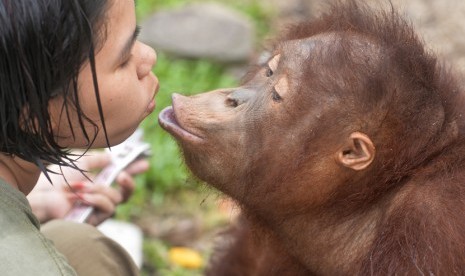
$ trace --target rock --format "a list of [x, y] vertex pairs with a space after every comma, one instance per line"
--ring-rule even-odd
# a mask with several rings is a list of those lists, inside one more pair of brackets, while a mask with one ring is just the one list
[[264, 0], [264, 4], [272, 5], [277, 12], [278, 20], [278, 24], [283, 24], [292, 23], [292, 22], [305, 20], [309, 18], [311, 14], [311, 3], [307, 0], [289, 0], [285, 1], [279, 0]]
[[463, 35], [465, 32], [465, 1], [461, 0], [436, 1], [430, 0], [419, 0], [411, 2], [404, 2], [400, 0], [395, 0], [394, 3], [403, 10], [405, 15], [411, 20], [423, 39], [427, 42], [427, 46], [465, 73], [465, 36]]
[[140, 39], [154, 48], [158, 51], [164, 51], [181, 57], [194, 58], [204, 58], [224, 62], [240, 62], [248, 60], [254, 49], [254, 30], [250, 21], [243, 15], [221, 5], [212, 3], [199, 3], [172, 10], [167, 10], [156, 13], [141, 24], [142, 28]]
[[[465, 73], [465, 36], [463, 35], [465, 32], [465, 1], [461, 0], [436, 1], [434, 0], [412, 0], [408, 1], [402, 0], [391, 0], [393, 6], [412, 23], [420, 37], [425, 40], [427, 47], [431, 49], [461, 71]], [[328, 0], [311, 0], [311, 7], [312, 15], [318, 14], [321, 9], [327, 5]], [[382, 5], [388, 8], [390, 7], [390, 2], [382, 0], [373, 0], [368, 3]]]

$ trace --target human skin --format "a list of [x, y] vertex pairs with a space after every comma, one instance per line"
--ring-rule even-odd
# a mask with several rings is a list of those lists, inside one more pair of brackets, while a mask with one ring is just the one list
[[[152, 48], [136, 40], [136, 25], [134, 1], [111, 1], [107, 12], [106, 31], [103, 43], [96, 56], [98, 84], [109, 144], [107, 145], [99, 114], [97, 102], [94, 91], [93, 80], [89, 63], [84, 64], [78, 78], [78, 93], [82, 110], [86, 116], [97, 124], [99, 130], [93, 144], [89, 145], [87, 140], [79, 129], [78, 115], [70, 105], [69, 119], [62, 111], [62, 107], [65, 100], [62, 96], [57, 96], [49, 101], [49, 109], [53, 130], [56, 135], [56, 140], [60, 146], [72, 148], [97, 148], [115, 145], [121, 142], [131, 135], [139, 125], [155, 108], [155, 95], [158, 90], [158, 80], [151, 70], [156, 62], [156, 53]], [[0, 153], [0, 177], [26, 195], [33, 189], [42, 171], [34, 164], [13, 156]], [[91, 138], [96, 131], [93, 125], [88, 122], [84, 122], [85, 128]], [[126, 54], [122, 55], [124, 48], [127, 48]], [[74, 129], [74, 137], [70, 130]]]
[[[144, 172], [150, 167], [148, 161], [144, 159], [138, 160], [130, 165], [116, 177], [115, 184], [109, 187], [105, 185], [98, 185], [93, 180], [95, 176], [92, 172], [100, 170], [111, 163], [111, 155], [104, 151], [93, 150], [88, 152], [78, 160], [76, 165], [81, 169], [85, 171], [85, 173], [72, 168], [59, 168], [55, 165], [49, 167], [50, 170], [63, 173], [49, 175], [53, 184], [42, 174], [33, 190], [29, 193], [27, 197], [35, 216], [43, 223], [53, 219], [59, 219], [64, 218], [74, 205], [74, 203], [84, 200], [86, 204], [93, 206], [95, 210], [86, 222], [93, 225], [98, 225], [113, 214], [117, 205], [127, 200], [131, 195], [135, 187], [135, 181], [133, 176]], [[76, 154], [82, 154], [82, 152], [73, 152]]]
[[[133, 133], [141, 121], [155, 109], [154, 97], [158, 87], [158, 80], [151, 70], [156, 60], [156, 54], [153, 49], [139, 41], [135, 41], [127, 55], [122, 56], [123, 48], [134, 38], [136, 27], [134, 1], [111, 1], [110, 6], [105, 43], [96, 56], [97, 72], [100, 94], [107, 130], [107, 134], [112, 145], [118, 144], [124, 140]], [[50, 111], [55, 127], [58, 131], [56, 137], [61, 146], [71, 148], [79, 148], [88, 146], [80, 130], [75, 132], [76, 137], [72, 136], [66, 116], [60, 116], [63, 98], [59, 97], [50, 101]], [[92, 76], [89, 62], [83, 66], [78, 81], [80, 103], [85, 115], [95, 122], [100, 121], [94, 89]], [[100, 130], [92, 147], [107, 147], [101, 124], [98, 123]], [[86, 129], [92, 138], [95, 131], [91, 123], [86, 123]], [[72, 122], [76, 123], [73, 127], [79, 127], [77, 123], [76, 114], [72, 114]]]

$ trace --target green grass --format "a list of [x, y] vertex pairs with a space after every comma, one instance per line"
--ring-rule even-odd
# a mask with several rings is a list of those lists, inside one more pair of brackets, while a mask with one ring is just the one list
[[157, 119], [158, 113], [165, 107], [171, 104], [171, 96], [173, 92], [179, 93], [185, 95], [190, 95], [215, 89], [221, 87], [230, 87], [236, 85], [236, 81], [226, 73], [224, 68], [217, 64], [201, 60], [183, 60], [170, 58], [160, 53], [158, 64], [154, 70], [160, 81], [160, 90], [156, 98], [157, 104], [157, 110], [142, 124], [146, 134], [146, 138], [152, 145], [153, 153], [151, 170], [147, 173], [147, 188], [155, 192], [163, 192], [173, 189], [180, 188], [190, 183], [186, 181], [188, 175], [183, 165], [177, 145], [171, 137], [158, 126]]
[[[135, 221], [147, 212], [158, 213], [163, 213], [163, 209], [168, 209], [167, 205], [173, 206], [173, 201], [187, 210], [188, 216], [192, 216], [191, 212], [207, 213], [206, 209], [210, 208], [207, 203], [202, 205], [202, 201], [211, 193], [190, 177], [181, 157], [180, 151], [172, 137], [159, 126], [157, 118], [160, 111], [165, 107], [171, 104], [171, 96], [173, 92], [190, 95], [223, 87], [231, 87], [237, 84], [237, 80], [230, 76], [222, 65], [202, 60], [188, 60], [178, 59], [167, 56], [162, 53], [158, 53], [158, 61], [154, 71], [160, 81], [160, 89], [156, 97], [157, 109], [141, 124], [144, 131], [145, 140], [151, 144], [152, 152], [149, 171], [145, 174], [137, 177], [136, 191], [127, 204], [119, 206], [117, 214], [119, 219]], [[182, 276], [187, 275], [191, 276], [202, 275], [201, 270], [190, 270], [175, 266], [168, 262], [167, 255], [170, 245], [162, 241], [150, 238], [146, 238], [144, 242], [144, 253], [146, 264], [142, 271], [142, 275]], [[203, 215], [205, 225], [217, 223], [218, 218], [208, 218], [212, 215]], [[180, 194], [188, 194], [192, 192], [196, 194], [192, 199], [181, 198]], [[202, 252], [205, 259], [208, 252]], [[157, 273], [152, 272], [155, 268]]]
[[[151, 167], [147, 173], [136, 178], [137, 184], [135, 192], [127, 204], [119, 206], [117, 216], [120, 219], [136, 221], [147, 214], [163, 214], [164, 210], [174, 207], [185, 209], [185, 213], [192, 217], [196, 211], [204, 222], [205, 229], [211, 229], [221, 223], [221, 217], [217, 216], [216, 203], [210, 203], [216, 199], [211, 192], [191, 178], [183, 163], [181, 155], [176, 143], [158, 124], [157, 118], [160, 111], [165, 107], [171, 104], [171, 96], [174, 92], [186, 95], [190, 95], [223, 87], [232, 87], [238, 84], [236, 79], [228, 73], [227, 68], [223, 65], [204, 60], [188, 60], [175, 58], [158, 51], [158, 61], [154, 71], [160, 81], [160, 90], [156, 97], [157, 109], [142, 124], [145, 134], [145, 140], [151, 144], [153, 154], [150, 160]], [[187, 275], [191, 276], [202, 275], [201, 269], [195, 270], [184, 269], [170, 264], [167, 257], [170, 245], [163, 241], [152, 238], [146, 237], [144, 241], [144, 254], [145, 264], [140, 275], [182, 276]], [[258, 42], [265, 37], [269, 30], [270, 19], [274, 12], [260, 4], [259, 0], [218, 0], [214, 2], [224, 3], [251, 18], [255, 25]], [[142, 20], [155, 11], [201, 1], [179, 0], [137, 0], [136, 10], [138, 18]], [[201, 252], [204, 257], [208, 258], [209, 252]]]
[[174, 92], [186, 95], [190, 95], [223, 87], [231, 87], [237, 84], [236, 80], [226, 72], [225, 68], [218, 64], [202, 60], [188, 60], [171, 58], [159, 52], [157, 65], [154, 70], [160, 81], [160, 89], [156, 97], [157, 108], [142, 124], [145, 140], [151, 144], [152, 150], [152, 155], [149, 161], [151, 165], [147, 173], [137, 178], [138, 184], [135, 193], [128, 204], [122, 206], [118, 211], [120, 217], [127, 219], [136, 216], [147, 203], [157, 206], [163, 204], [165, 194], [175, 192], [180, 189], [197, 189], [198, 183], [190, 177], [181, 157], [180, 151], [174, 139], [159, 126], [157, 117], [160, 111], [171, 104], [171, 96]]
[[[189, 60], [173, 58], [158, 51], [158, 62], [154, 70], [160, 81], [160, 90], [156, 98], [157, 108], [155, 112], [145, 120], [142, 126], [145, 132], [145, 138], [152, 146], [153, 155], [151, 159], [151, 167], [148, 173], [138, 179], [138, 189], [132, 202], [138, 206], [148, 201], [155, 204], [163, 203], [164, 194], [182, 188], [195, 188], [197, 184], [189, 178], [189, 174], [184, 167], [178, 147], [172, 138], [159, 127], [157, 120], [158, 113], [165, 107], [171, 104], [171, 96], [173, 92], [190, 95], [223, 87], [231, 87], [237, 85], [237, 80], [230, 76], [223, 65], [204, 60]], [[216, 3], [223, 3], [251, 18], [257, 31], [258, 38], [263, 38], [268, 32], [269, 21], [273, 13], [270, 8], [263, 6], [259, 0], [217, 0]], [[191, 1], [187, 0], [138, 0], [136, 10], [139, 20], [142, 20], [157, 10], [172, 8], [195, 2], [201, 2], [206, 0]], [[131, 211], [123, 211], [124, 213], [133, 215], [138, 212], [133, 207]]]

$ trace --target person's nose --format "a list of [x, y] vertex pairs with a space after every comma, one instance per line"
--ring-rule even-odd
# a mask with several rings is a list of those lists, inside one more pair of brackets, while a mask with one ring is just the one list
[[151, 71], [154, 66], [155, 66], [157, 59], [157, 55], [154, 49], [147, 45], [141, 42], [137, 42], [139, 49], [139, 58], [137, 70], [137, 75], [139, 79], [141, 79], [148, 75]]

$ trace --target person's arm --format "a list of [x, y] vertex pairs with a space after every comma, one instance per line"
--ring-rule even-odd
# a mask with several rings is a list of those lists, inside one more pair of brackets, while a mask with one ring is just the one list
[[[52, 179], [53, 185], [42, 175], [39, 179], [35, 187], [27, 197], [34, 213], [41, 222], [45, 222], [52, 219], [59, 219], [64, 217], [69, 211], [76, 201], [83, 200], [95, 208], [96, 212], [88, 219], [88, 223], [98, 225], [113, 214], [117, 205], [127, 200], [131, 195], [135, 187], [133, 176], [144, 172], [148, 169], [149, 165], [147, 160], [143, 159], [135, 162], [118, 175], [115, 182], [118, 184], [111, 187], [97, 185], [88, 180], [81, 172], [68, 168], [63, 168], [63, 176], [59, 175], [49, 174]], [[98, 152], [94, 151], [88, 153], [80, 159], [78, 165], [80, 168], [91, 172], [100, 170], [110, 163], [110, 155], [105, 152]], [[87, 174], [91, 180], [94, 176], [91, 174]], [[57, 167], [53, 170], [57, 171]]]

